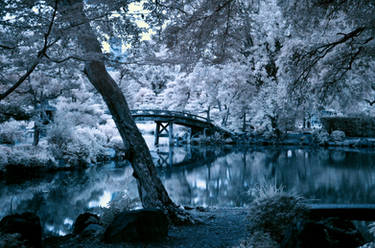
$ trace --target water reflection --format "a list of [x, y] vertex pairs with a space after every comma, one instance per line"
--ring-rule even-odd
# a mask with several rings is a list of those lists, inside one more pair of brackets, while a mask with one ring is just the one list
[[[166, 188], [174, 201], [182, 205], [197, 206], [247, 206], [252, 201], [249, 192], [260, 185], [271, 184], [282, 186], [288, 191], [296, 192], [311, 200], [324, 203], [375, 203], [375, 153], [367, 150], [313, 149], [262, 147], [179, 147], [169, 150], [168, 145], [153, 150], [152, 154]], [[62, 172], [15, 184], [12, 180], [0, 181], [0, 218], [11, 213], [31, 211], [39, 215], [45, 230], [61, 234], [68, 233], [76, 217], [81, 213], [88, 210], [93, 211], [99, 207], [106, 207], [109, 202], [124, 193], [131, 198], [137, 198], [137, 187], [132, 175], [132, 170], [129, 165], [121, 166], [112, 162], [100, 167], [93, 167], [83, 171], [69, 172]]]

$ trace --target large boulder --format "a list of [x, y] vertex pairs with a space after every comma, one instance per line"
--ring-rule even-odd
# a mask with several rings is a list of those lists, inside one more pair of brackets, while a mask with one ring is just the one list
[[11, 233], [0, 233], [0, 247], [3, 248], [29, 248], [30, 246], [30, 244], [22, 238], [21, 234], [17, 233], [9, 234]]
[[22, 214], [17, 214], [6, 216], [0, 221], [0, 232], [6, 234], [13, 234], [17, 233], [21, 235], [21, 239], [25, 241], [29, 246], [37, 248], [42, 246], [42, 230], [39, 217], [32, 213], [27, 212]]
[[129, 211], [125, 211], [116, 216], [111, 224], [109, 225], [104, 234], [104, 241], [108, 243], [128, 242], [145, 241], [150, 241], [159, 240], [167, 236], [168, 232], [168, 220], [166, 215], [161, 210], [155, 209], [143, 209], [141, 210]]
[[93, 232], [91, 233], [96, 233], [96, 232], [101, 230], [100, 221], [99, 217], [96, 215], [89, 213], [83, 213], [78, 216], [73, 226], [73, 234], [78, 235], [76, 234], [86, 233]]
[[335, 218], [327, 218], [329, 219], [317, 220], [307, 219], [299, 220], [297, 224], [291, 225], [286, 235], [281, 243], [280, 247], [285, 248], [297, 248], [330, 247], [334, 248], [353, 247], [358, 247], [366, 243], [366, 241], [361, 234], [356, 228], [351, 221]]
[[340, 130], [336, 130], [332, 132], [330, 136], [331, 140], [334, 142], [342, 142], [344, 141], [346, 136], [345, 134], [346, 133]]

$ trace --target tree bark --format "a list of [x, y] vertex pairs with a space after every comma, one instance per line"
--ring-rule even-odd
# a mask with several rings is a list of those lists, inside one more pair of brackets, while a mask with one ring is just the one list
[[109, 110], [124, 142], [128, 144], [130, 153], [129, 160], [134, 171], [134, 175], [137, 181], [139, 194], [142, 204], [144, 208], [159, 208], [168, 211], [169, 217], [175, 220], [180, 218], [174, 218], [181, 216], [181, 211], [172, 201], [158, 176], [148, 148], [131, 115], [128, 105], [122, 92], [116, 83], [108, 73], [103, 62], [101, 47], [94, 32], [91, 28], [88, 20], [83, 10], [83, 0], [71, 0], [69, 5], [65, 5], [63, 12], [73, 25], [75, 22], [84, 23], [76, 32], [78, 41], [85, 54], [91, 55], [96, 54], [95, 58], [89, 59], [85, 62], [85, 72], [89, 80], [101, 95]]
[[35, 123], [34, 124], [34, 129], [33, 142], [33, 146], [37, 146], [39, 143], [40, 134], [40, 130], [39, 126]]

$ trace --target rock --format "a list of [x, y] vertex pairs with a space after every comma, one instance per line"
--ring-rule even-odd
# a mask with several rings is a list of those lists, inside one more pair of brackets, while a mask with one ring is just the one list
[[90, 213], [83, 213], [78, 216], [73, 226], [73, 234], [77, 235], [78, 234], [79, 234], [92, 224], [100, 225], [100, 220], [98, 216]]
[[355, 227], [351, 221], [334, 218], [330, 218], [322, 220], [312, 220], [308, 219], [304, 220], [300, 220], [295, 224], [292, 225], [281, 243], [280, 247], [285, 248], [294, 248], [333, 247], [341, 248], [344, 247], [357, 247], [366, 243], [365, 239]]
[[264, 126], [260, 126], [262, 127], [259, 127], [256, 129], [254, 131], [255, 136], [262, 136], [266, 131], [266, 127]]
[[333, 142], [340, 142], [344, 141], [346, 136], [345, 134], [346, 133], [340, 130], [336, 130], [332, 132], [330, 136], [330, 137]]
[[26, 248], [31, 246], [22, 238], [21, 234], [17, 233], [12, 234], [6, 233], [4, 234], [0, 233], [0, 247], [5, 248]]
[[98, 236], [104, 233], [104, 227], [102, 225], [96, 224], [90, 224], [84, 228], [80, 234], [82, 236]]
[[227, 144], [234, 144], [235, 143], [232, 138], [228, 138], [224, 140], [224, 143]]
[[167, 217], [161, 210], [155, 209], [141, 209], [143, 210], [129, 211], [125, 211], [116, 216], [113, 221], [106, 230], [104, 236], [104, 241], [108, 243], [128, 242], [143, 241], [149, 241], [158, 240], [167, 236], [168, 232], [168, 221]]
[[10, 234], [19, 233], [22, 239], [26, 241], [31, 247], [37, 247], [35, 248], [41, 247], [42, 235], [42, 230], [39, 217], [33, 213], [28, 212], [21, 214], [17, 214], [5, 216], [0, 222], [0, 232], [6, 234]]

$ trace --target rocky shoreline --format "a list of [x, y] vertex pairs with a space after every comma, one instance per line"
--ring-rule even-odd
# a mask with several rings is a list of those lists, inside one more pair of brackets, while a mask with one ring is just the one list
[[110, 223], [104, 223], [102, 218], [94, 214], [86, 213], [79, 215], [74, 223], [72, 233], [64, 236], [43, 235], [39, 217], [32, 213], [16, 214], [4, 217], [0, 222], [0, 247], [33, 247], [38, 248], [61, 247], [129, 247], [133, 248], [140, 247], [185, 247], [189, 248], [198, 247], [204, 248], [221, 247], [236, 247], [240, 248], [261, 247], [275, 248], [280, 247], [359, 247], [363, 245], [370, 245], [373, 239], [372, 235], [366, 237], [365, 231], [360, 228], [358, 224], [344, 218], [336, 218], [313, 216], [297, 197], [284, 194], [280, 194], [255, 201], [250, 208], [204, 208], [198, 207], [186, 211], [198, 221], [194, 224], [188, 224], [176, 226], [169, 224], [166, 217], [162, 211], [155, 209], [144, 209], [132, 211], [124, 211], [114, 216]]

